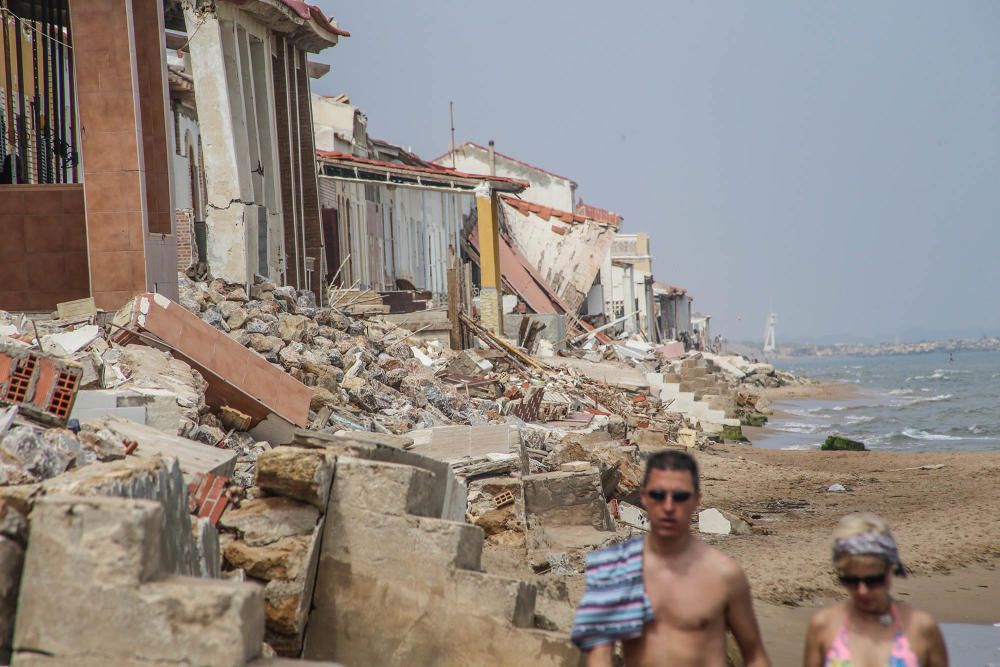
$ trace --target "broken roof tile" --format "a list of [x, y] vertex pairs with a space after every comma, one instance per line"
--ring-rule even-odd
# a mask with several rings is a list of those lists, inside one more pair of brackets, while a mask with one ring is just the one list
[[423, 166], [417, 166], [393, 162], [389, 162], [356, 156], [352, 154], [336, 151], [327, 151], [317, 150], [317, 156], [320, 161], [347, 166], [367, 166], [382, 169], [390, 169], [437, 177], [451, 176], [457, 178], [508, 184], [518, 186], [522, 190], [528, 187], [528, 183], [515, 179], [505, 177], [470, 174], [428, 163]]
[[575, 212], [597, 221], [606, 223], [616, 227], [620, 225], [623, 220], [622, 216], [612, 211], [587, 204], [581, 198], [577, 204]]

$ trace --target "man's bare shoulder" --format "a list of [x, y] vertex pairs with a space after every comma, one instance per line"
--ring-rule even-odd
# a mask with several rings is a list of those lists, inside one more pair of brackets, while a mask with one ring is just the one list
[[713, 547], [699, 540], [699, 558], [704, 564], [709, 566], [723, 578], [730, 582], [742, 582], [746, 580], [746, 576], [741, 565], [733, 558]]

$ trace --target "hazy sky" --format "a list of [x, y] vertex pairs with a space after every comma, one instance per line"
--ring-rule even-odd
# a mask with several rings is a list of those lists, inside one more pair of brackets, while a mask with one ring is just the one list
[[575, 179], [585, 201], [624, 214], [624, 231], [651, 233], [656, 278], [686, 287], [695, 295], [695, 308], [713, 314], [713, 330], [734, 339], [762, 337], [768, 312], [778, 313], [778, 340], [1000, 334], [1000, 2], [716, 2], [544, 0], [487, 3], [464, 0], [317, 0], [352, 36], [318, 57], [334, 67], [313, 89], [322, 94], [346, 93], [368, 115], [370, 135], [408, 146], [428, 160], [448, 150], [448, 101], [455, 101], [457, 141], [496, 139], [497, 150]]

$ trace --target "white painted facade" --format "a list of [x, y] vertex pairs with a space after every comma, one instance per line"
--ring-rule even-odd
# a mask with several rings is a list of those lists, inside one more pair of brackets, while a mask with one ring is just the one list
[[[547, 220], [533, 213], [525, 213], [505, 201], [502, 205], [502, 216], [515, 245], [572, 312], [576, 313], [584, 304], [600, 271], [601, 265], [614, 236], [614, 228], [594, 222], [565, 223], [553, 216]], [[554, 232], [554, 228], [560, 229], [561, 233]]]
[[203, 137], [207, 196], [206, 211], [208, 231], [207, 260], [213, 274], [237, 282], [249, 282], [255, 272], [277, 278], [281, 262], [283, 239], [277, 147], [270, 28], [254, 16], [227, 3], [218, 3], [215, 13], [196, 13], [191, 7], [185, 10], [200, 129]]
[[447, 192], [433, 189], [389, 184], [364, 184], [325, 175], [320, 172], [320, 203], [322, 209], [336, 209], [342, 261], [346, 260], [339, 279], [342, 285], [357, 285], [358, 289], [389, 290], [399, 289], [399, 280], [406, 281], [418, 289], [431, 291], [437, 300], [446, 300], [449, 247], [460, 250], [463, 225], [476, 208], [473, 193]]
[[364, 157], [369, 157], [367, 126], [367, 117], [343, 97], [328, 97], [312, 94], [312, 103], [314, 130], [317, 150], [342, 152]]
[[[575, 210], [577, 184], [572, 180], [532, 166], [500, 153], [495, 153], [496, 175], [525, 181], [530, 185], [519, 197], [532, 202], [563, 211], [571, 212]], [[467, 143], [455, 149], [454, 168], [464, 173], [490, 175], [489, 149], [471, 143]], [[450, 152], [434, 161], [438, 165], [452, 168], [452, 153]]]

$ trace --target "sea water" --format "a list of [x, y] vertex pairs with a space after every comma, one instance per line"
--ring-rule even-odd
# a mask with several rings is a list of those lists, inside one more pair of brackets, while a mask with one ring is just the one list
[[1000, 451], [1000, 352], [966, 352], [953, 354], [937, 353], [872, 357], [801, 358], [775, 362], [778, 368], [825, 382], [845, 382], [857, 385], [860, 393], [853, 399], [779, 401], [772, 406], [788, 415], [768, 422], [770, 433], [754, 442], [755, 446], [789, 449], [817, 449], [829, 434], [837, 434], [864, 442], [869, 449], [876, 451], [929, 452], [942, 451]]

